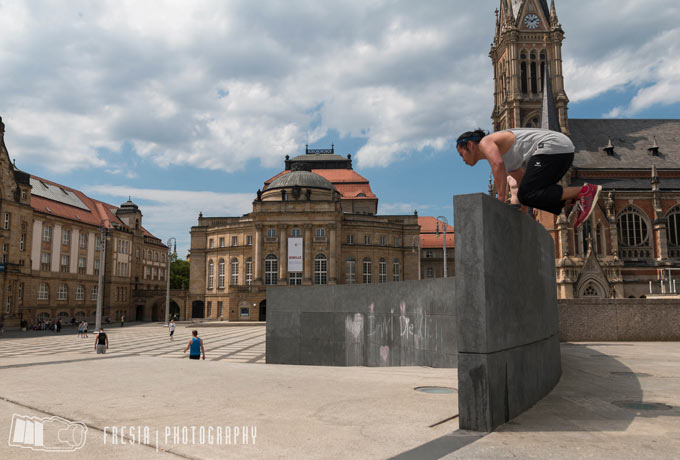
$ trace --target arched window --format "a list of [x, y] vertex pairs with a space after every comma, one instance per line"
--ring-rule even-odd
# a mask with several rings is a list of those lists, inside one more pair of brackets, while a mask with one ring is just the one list
[[208, 289], [213, 289], [214, 285], [214, 263], [211, 259], [208, 264]]
[[669, 256], [675, 258], [680, 256], [680, 207], [673, 207], [667, 215], [668, 225], [667, 227]]
[[520, 53], [520, 61], [521, 59], [520, 68], [520, 81], [521, 91], [524, 95], [528, 93], [528, 83], [527, 64], [526, 59], [527, 61], [527, 55], [525, 50]]
[[604, 256], [605, 252], [604, 226], [601, 222], [596, 225], [596, 235], [595, 242], [597, 254], [602, 257]]
[[317, 254], [314, 259], [314, 284], [327, 284], [327, 257], [323, 254]]
[[246, 285], [248, 286], [252, 285], [252, 259], [248, 258], [245, 263], [245, 267]]
[[265, 259], [265, 285], [276, 285], [278, 281], [278, 261], [277, 256], [273, 254], [268, 254]]
[[354, 258], [350, 257], [346, 259], [346, 284], [352, 284], [356, 283], [356, 262]]
[[84, 286], [78, 286], [76, 290], [76, 294], [75, 299], [78, 300], [84, 300], [84, 296], [85, 290]]
[[393, 264], [393, 281], [400, 281], [400, 263], [399, 259], [394, 259]]
[[231, 285], [233, 286], [238, 285], [239, 266], [238, 259], [234, 257], [231, 261]]
[[365, 258], [364, 260], [363, 258], [363, 283], [364, 283], [368, 284], [372, 282], [372, 263], [370, 259], [369, 258]]
[[387, 266], [386, 261], [383, 257], [379, 261], [379, 283], [383, 283], [387, 282]]
[[537, 65], [534, 59], [535, 59], [535, 55], [533, 54], [530, 56], [532, 57], [532, 61], [530, 65], [531, 73], [531, 91], [534, 95], [538, 93], [537, 78]]
[[635, 259], [651, 257], [651, 251], [649, 225], [648, 221], [644, 213], [637, 208], [629, 205], [620, 213], [617, 219], [617, 230], [620, 249], [621, 257], [625, 259]]
[[218, 288], [224, 288], [225, 286], [225, 263], [224, 259], [220, 258], [218, 262]]
[[49, 298], [49, 287], [48, 283], [40, 283], [38, 293], [37, 299], [40, 300], [48, 300]]
[[582, 297], [602, 297], [602, 295], [598, 286], [591, 282], [589, 282], [584, 288], [583, 290]]
[[58, 293], [57, 300], [67, 300], [68, 296], [68, 288], [66, 284], [60, 284], [60, 285], [58, 289]]
[[593, 238], [592, 237], [592, 223], [590, 219], [587, 219], [583, 224], [577, 231], [578, 256], [584, 257], [587, 253], [589, 246], [589, 237]]

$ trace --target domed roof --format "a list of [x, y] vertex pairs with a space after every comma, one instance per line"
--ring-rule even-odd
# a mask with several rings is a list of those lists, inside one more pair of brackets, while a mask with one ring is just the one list
[[298, 186], [300, 187], [332, 190], [336, 190], [332, 183], [323, 177], [310, 171], [298, 170], [283, 175], [273, 181], [267, 188], [268, 190]]
[[128, 200], [128, 201], [120, 205], [120, 210], [123, 211], [138, 211], [138, 206], [131, 201], [131, 199]]

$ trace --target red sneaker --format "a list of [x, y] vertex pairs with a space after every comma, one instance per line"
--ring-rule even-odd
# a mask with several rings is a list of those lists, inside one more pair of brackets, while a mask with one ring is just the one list
[[602, 186], [590, 184], [586, 184], [582, 187], [581, 191], [577, 197], [577, 201], [574, 208], [576, 212], [576, 219], [574, 229], [578, 229], [590, 216], [595, 207], [600, 193], [602, 189]]

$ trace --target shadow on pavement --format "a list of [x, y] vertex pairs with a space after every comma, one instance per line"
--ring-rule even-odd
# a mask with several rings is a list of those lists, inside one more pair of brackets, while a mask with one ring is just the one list
[[[679, 412], [655, 401], [644, 401], [640, 380], [649, 374], [637, 374], [613, 357], [616, 347], [633, 346], [629, 344], [580, 344], [564, 343], [560, 345], [563, 373], [559, 383], [551, 393], [529, 410], [498, 428], [497, 432], [574, 432], [625, 431], [637, 417], [679, 416]], [[393, 459], [404, 460], [417, 459], [421, 460], [438, 459], [481, 439], [489, 433], [473, 432], [458, 430], [398, 455]], [[611, 346], [611, 355], [598, 352], [592, 346]]]

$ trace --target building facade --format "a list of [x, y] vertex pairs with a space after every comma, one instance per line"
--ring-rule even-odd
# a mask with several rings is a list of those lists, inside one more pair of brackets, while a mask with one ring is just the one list
[[129, 201], [118, 207], [90, 198], [78, 190], [20, 171], [11, 163], [4, 141], [4, 124], [0, 121], [0, 149], [1, 191], [0, 214], [2, 221], [0, 233], [0, 246], [2, 250], [0, 265], [0, 286], [3, 302], [2, 317], [6, 327], [18, 326], [23, 319], [30, 324], [43, 320], [95, 318], [101, 266], [101, 252], [104, 247], [102, 316], [117, 320], [124, 314], [128, 320], [152, 320], [154, 306], [146, 292], [165, 291], [165, 278], [167, 274], [167, 247], [142, 226], [142, 214], [137, 205]]
[[455, 236], [453, 227], [433, 217], [425, 216], [417, 218], [420, 228], [420, 263], [421, 279], [432, 278], [439, 278], [444, 277], [444, 248], [446, 245], [446, 275], [449, 277], [455, 276]]
[[419, 232], [417, 215], [377, 216], [378, 197], [372, 192], [368, 181], [353, 170], [350, 154], [345, 158], [335, 154], [334, 150], [308, 150], [295, 158], [286, 157], [284, 171], [265, 182], [253, 203], [252, 212], [241, 217], [206, 217], [199, 215], [198, 224], [191, 229], [190, 276], [190, 292], [193, 316], [217, 319], [254, 321], [266, 319], [266, 288], [275, 285], [349, 284], [376, 283], [417, 279], [418, 245]]
[[559, 298], [598, 297], [607, 298], [643, 297], [676, 293], [674, 278], [680, 266], [680, 152], [678, 146], [680, 135], [680, 120], [620, 119], [569, 119], [567, 115], [568, 99], [564, 91], [561, 51], [564, 33], [558, 21], [554, 0], [548, 5], [546, 0], [501, 0], [490, 56], [494, 70], [494, 109], [491, 116], [494, 130], [537, 126], [562, 131], [570, 136], [575, 146], [575, 158], [571, 169], [562, 180], [562, 185], [579, 186], [586, 182], [604, 186], [597, 208], [589, 219], [577, 232], [564, 214], [557, 216], [541, 211], [537, 218], [554, 237], [558, 294]]

